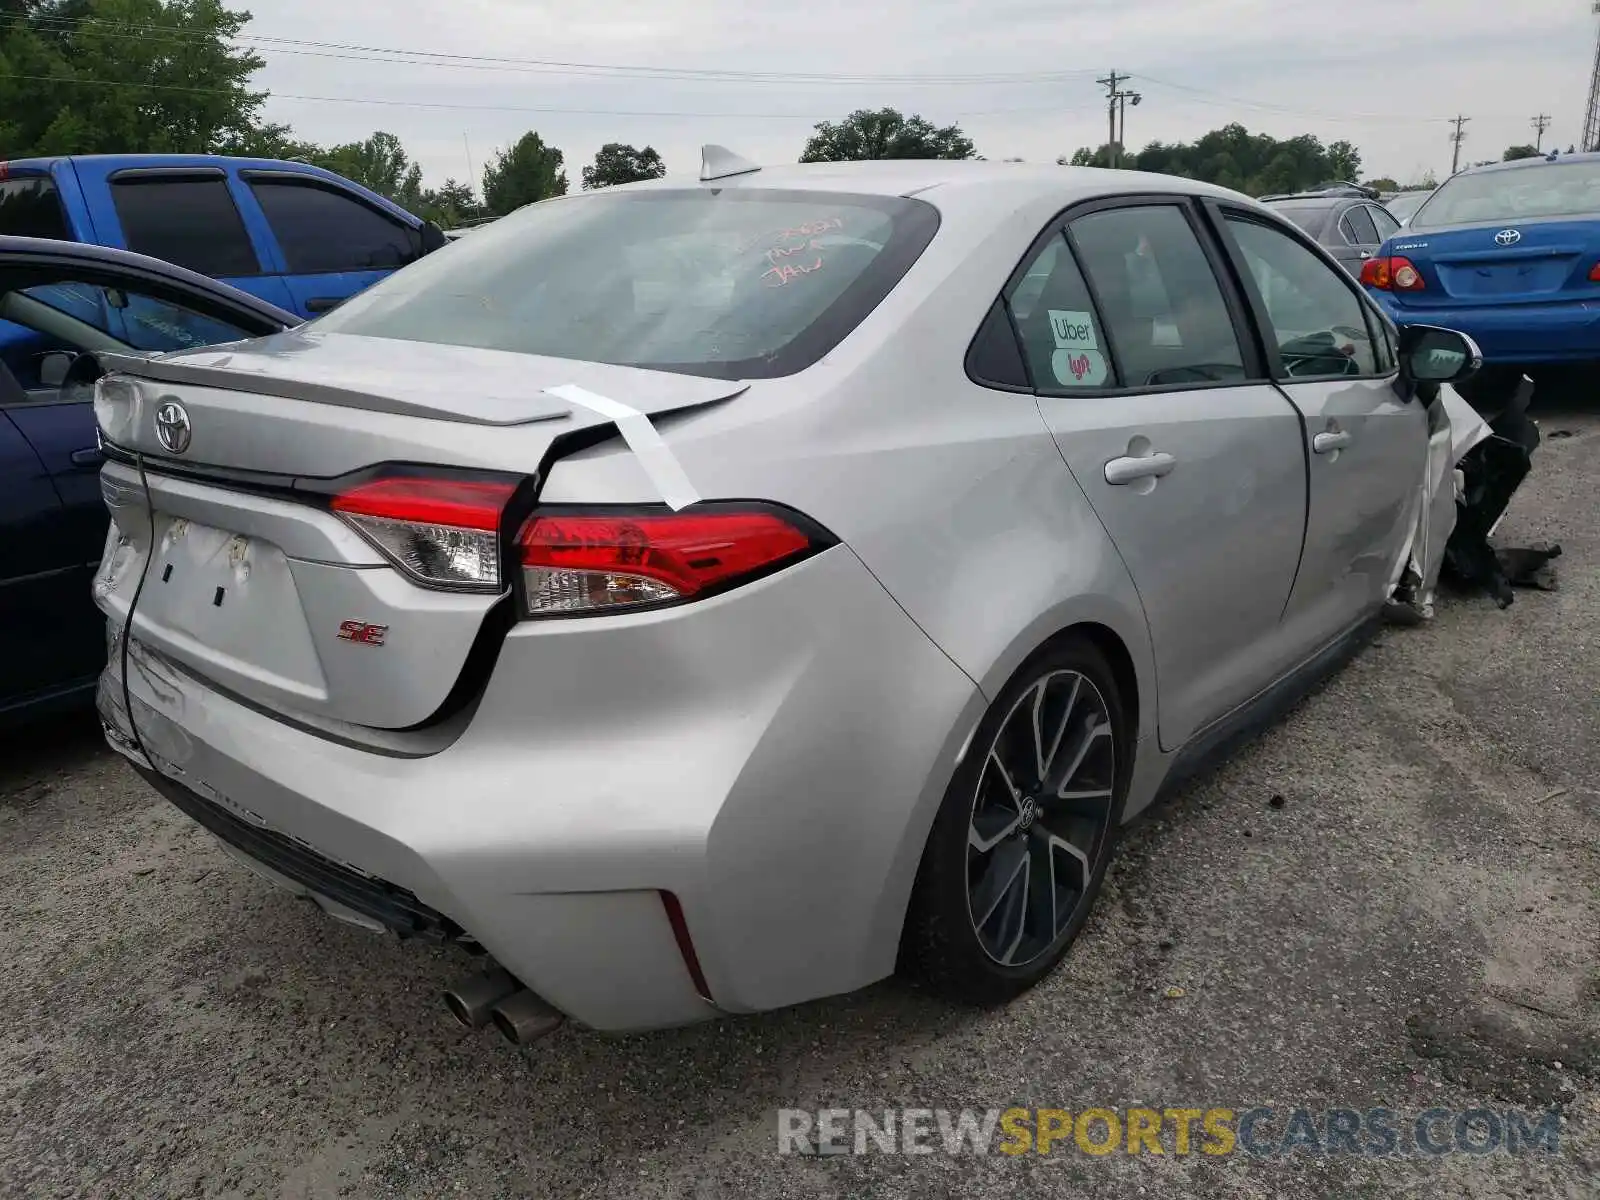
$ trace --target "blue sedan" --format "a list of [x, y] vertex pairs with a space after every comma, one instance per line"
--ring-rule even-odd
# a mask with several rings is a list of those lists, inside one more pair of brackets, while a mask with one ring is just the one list
[[1400, 233], [1389, 238], [1363, 267], [1360, 281], [1398, 324], [1437, 324], [1464, 332], [1478, 342], [1487, 365], [1485, 378], [1513, 379], [1525, 372], [1537, 376], [1553, 367], [1600, 362], [1600, 153], [1530, 159], [1465, 170], [1440, 185]]
[[104, 619], [91, 601], [91, 581], [104, 548], [108, 518], [99, 487], [100, 454], [92, 405], [93, 382], [100, 372], [95, 352], [158, 352], [270, 334], [298, 324], [298, 317], [263, 300], [190, 271], [142, 255], [77, 243], [0, 236], [0, 726], [57, 708], [90, 702], [104, 658]]

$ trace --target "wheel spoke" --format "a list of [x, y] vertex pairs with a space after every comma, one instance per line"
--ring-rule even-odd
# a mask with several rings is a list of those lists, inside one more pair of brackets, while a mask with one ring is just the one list
[[1049, 806], [1049, 813], [1078, 819], [1100, 819], [1105, 816], [1112, 793], [1110, 788], [1075, 791], [1061, 791], [1055, 798], [1055, 802]]
[[1082, 736], [1073, 750], [1065, 768], [1053, 777], [1053, 790], [1056, 798], [1064, 798], [1068, 790], [1068, 785], [1072, 783], [1091, 751], [1099, 741], [1110, 737], [1111, 731], [1109, 723], [1097, 720], [1091, 713], [1085, 720]]
[[1013, 803], [1020, 797], [1020, 793], [1004, 763], [996, 750], [991, 750], [988, 759], [988, 765], [994, 769], [1001, 779]]
[[[1055, 878], [1055, 865], [1057, 852], [1063, 854], [1075, 865], [1077, 880], [1073, 886], [1075, 891], [1080, 894], [1087, 890], [1092, 873], [1092, 866], [1088, 857], [1083, 850], [1069, 841], [1054, 834], [1049, 834], [1048, 838], [1053, 882]], [[1053, 927], [1052, 936], [1057, 931]]]
[[1040, 826], [1035, 826], [1029, 839], [1031, 861], [1029, 879], [1029, 908], [1035, 933], [1047, 944], [1053, 940], [1059, 927], [1056, 872], [1051, 835]]
[[1076, 706], [1083, 680], [1081, 676], [1074, 675], [1072, 681], [1071, 690], [1063, 710], [1046, 747], [1043, 726], [1043, 703], [1048, 691], [1048, 679], [1041, 681], [1037, 688], [1033, 712], [1033, 721], [1037, 754], [1038, 778], [1042, 780], [1050, 779], [1055, 758]]
[[1004, 843], [990, 858], [979, 882], [972, 895], [972, 912], [975, 924], [980, 931], [986, 927], [1003, 900], [1014, 891], [1020, 877], [1025, 889], [1026, 879], [1023, 873], [1027, 871], [1029, 863], [1026, 845], [1021, 841]]
[[987, 812], [975, 815], [969, 827], [968, 843], [970, 848], [980, 853], [987, 853], [1017, 829], [1021, 821], [1021, 812], [1014, 810], [1008, 813], [998, 809], [992, 809]]

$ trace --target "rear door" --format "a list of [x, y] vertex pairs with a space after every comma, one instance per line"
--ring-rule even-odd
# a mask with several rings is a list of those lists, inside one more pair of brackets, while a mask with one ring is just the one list
[[306, 318], [316, 316], [420, 257], [423, 251], [420, 231], [334, 183], [290, 172], [250, 170], [242, 175], [264, 216], [285, 266], [285, 281], [293, 310]]
[[1243, 310], [1236, 294], [1217, 277], [1220, 262], [1188, 199], [1167, 196], [1103, 203], [1077, 210], [1063, 232], [1053, 229], [1021, 269], [1008, 298], [1043, 413], [1064, 458], [1127, 565], [1145, 609], [1158, 666], [1160, 743], [1170, 750], [1260, 691], [1294, 661], [1295, 648], [1284, 641], [1278, 624], [1293, 582], [1307, 510], [1300, 419], [1281, 393], [1269, 383], [1254, 340], [1241, 334]]
[[290, 296], [273, 263], [270, 246], [250, 231], [241, 215], [226, 172], [217, 166], [188, 168], [139, 168], [110, 171], [103, 180], [110, 207], [95, 214], [95, 223], [102, 243], [158, 258], [223, 281], [288, 310]]
[[1305, 418], [1305, 453], [1310, 466], [1310, 506], [1303, 557], [1284, 620], [1300, 639], [1329, 641], [1381, 607], [1402, 564], [1400, 559], [1414, 524], [1427, 465], [1427, 417], [1422, 405], [1396, 391], [1397, 367], [1383, 323], [1359, 294], [1359, 285], [1329, 263], [1298, 234], [1249, 210], [1220, 206], [1214, 209], [1238, 259], [1240, 273], [1267, 340], [1267, 358], [1275, 381]]
[[1351, 275], [1359, 277], [1363, 263], [1376, 253], [1382, 241], [1370, 208], [1364, 204], [1351, 204], [1339, 215], [1335, 235], [1327, 242], [1326, 247]]

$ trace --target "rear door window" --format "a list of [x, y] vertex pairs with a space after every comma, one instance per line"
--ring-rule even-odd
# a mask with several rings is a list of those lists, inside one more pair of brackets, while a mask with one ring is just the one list
[[407, 225], [334, 188], [299, 180], [252, 178], [251, 187], [284, 254], [288, 271], [296, 275], [399, 268], [421, 256], [420, 234]]
[[924, 202], [902, 197], [726, 188], [594, 193], [532, 204], [369, 288], [318, 321], [322, 330], [469, 346], [729, 378], [770, 378], [804, 370], [851, 332], [897, 283], [938, 229], [937, 211]]
[[47, 176], [15, 178], [0, 184], [0, 234], [29, 237], [68, 240], [72, 238], [58, 191], [53, 181]]
[[1358, 246], [1375, 245], [1380, 241], [1373, 219], [1365, 205], [1357, 205], [1348, 209], [1341, 220], [1341, 228], [1349, 244]]
[[1183, 209], [1173, 204], [1115, 208], [1078, 217], [1069, 225], [1072, 243], [1092, 283], [1124, 383], [1129, 388], [1244, 381], [1247, 377], [1243, 354], [1231, 313], [1209, 261]]
[[1117, 381], [1091, 295], [1064, 235], [1058, 232], [1040, 249], [1006, 297], [1034, 387], [1047, 393], [1116, 386]]
[[138, 176], [112, 179], [110, 190], [128, 248], [210, 276], [222, 278], [257, 274], [262, 270], [224, 177]]
[[1401, 227], [1398, 220], [1386, 210], [1378, 206], [1367, 206], [1367, 210], [1377, 230], [1377, 239], [1380, 243], [1397, 234]]

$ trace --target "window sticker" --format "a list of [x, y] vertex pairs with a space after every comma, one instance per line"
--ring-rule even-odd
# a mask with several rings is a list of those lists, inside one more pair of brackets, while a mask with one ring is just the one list
[[1052, 370], [1058, 384], [1065, 386], [1099, 387], [1105, 383], [1108, 373], [1105, 357], [1100, 347], [1092, 312], [1050, 309], [1048, 313], [1056, 348], [1052, 356]]

